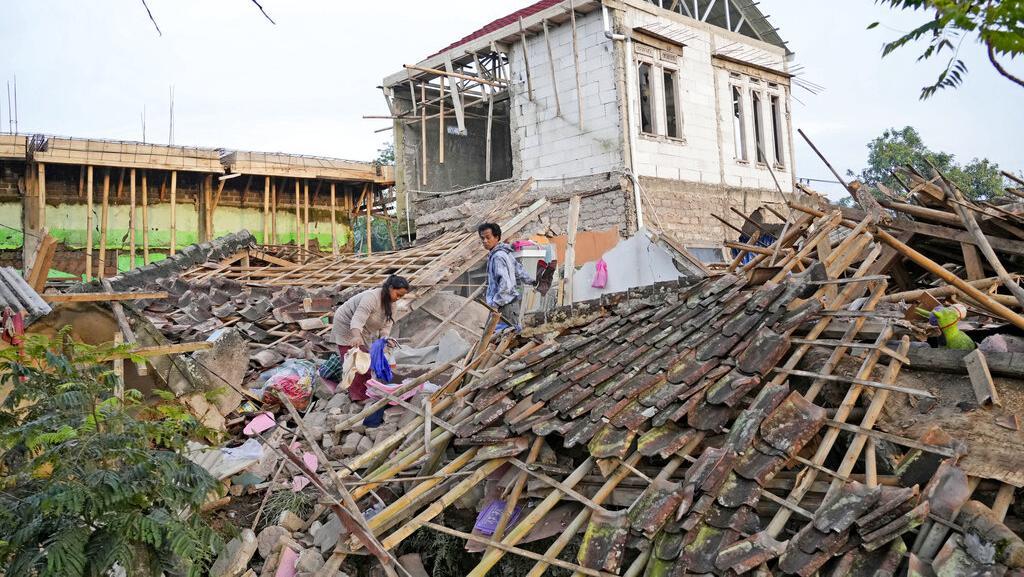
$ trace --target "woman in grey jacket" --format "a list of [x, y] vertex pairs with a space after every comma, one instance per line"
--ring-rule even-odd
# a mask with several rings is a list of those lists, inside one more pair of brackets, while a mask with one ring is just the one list
[[[381, 287], [367, 290], [345, 301], [336, 312], [333, 319], [332, 336], [337, 346], [342, 359], [353, 346], [366, 351], [375, 339], [389, 337], [393, 324], [393, 304], [405, 296], [410, 289], [410, 284], [405, 278], [392, 275], [385, 280]], [[356, 376], [349, 389], [350, 398], [354, 401], [366, 400], [366, 384], [370, 374]]]

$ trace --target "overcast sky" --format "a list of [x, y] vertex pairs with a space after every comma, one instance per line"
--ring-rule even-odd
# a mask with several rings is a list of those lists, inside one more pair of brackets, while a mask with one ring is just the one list
[[[391, 135], [384, 120], [363, 120], [361, 116], [387, 113], [378, 86], [384, 76], [420, 59], [491, 20], [528, 4], [530, 0], [476, 0], [359, 2], [330, 0], [261, 0], [276, 25], [269, 24], [249, 0], [147, 0], [164, 35], [158, 35], [138, 0], [3, 0], [0, 21], [0, 91], [17, 75], [20, 131], [88, 137], [142, 140], [142, 111], [146, 110], [146, 141], [168, 142], [169, 86], [175, 86], [174, 144], [326, 155], [368, 161]], [[794, 128], [803, 128], [841, 171], [863, 167], [867, 142], [887, 127], [916, 126], [930, 147], [954, 153], [961, 161], [984, 156], [1011, 170], [1024, 169], [1024, 91], [997, 76], [976, 44], [964, 42], [960, 53], [971, 69], [964, 88], [942, 92], [923, 104], [917, 99], [920, 87], [935, 77], [938, 63], [915, 64], [917, 52], [905, 51], [881, 60], [881, 43], [923, 22], [924, 14], [897, 13], [866, 0], [762, 0], [760, 5], [795, 53], [804, 78], [826, 88], [818, 95], [794, 89]], [[803, 142], [798, 140], [797, 172], [799, 177], [830, 178], [827, 171]], [[0, 93], [2, 128], [7, 130], [6, 94]], [[865, 26], [878, 19], [883, 25], [871, 31]]]

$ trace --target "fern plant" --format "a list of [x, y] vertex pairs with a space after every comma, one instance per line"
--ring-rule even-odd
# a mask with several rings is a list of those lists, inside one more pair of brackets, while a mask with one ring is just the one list
[[57, 341], [31, 336], [20, 351], [13, 348], [0, 351], [0, 382], [9, 393], [0, 406], [0, 574], [10, 576], [68, 577], [103, 576], [117, 563], [131, 575], [203, 575], [221, 545], [221, 539], [197, 512], [210, 493], [222, 489], [217, 480], [184, 456], [185, 441], [204, 432], [193, 418], [170, 405], [147, 406], [138, 390], [125, 391], [123, 402], [114, 396], [115, 375], [103, 361], [125, 350], [71, 343], [64, 332]]

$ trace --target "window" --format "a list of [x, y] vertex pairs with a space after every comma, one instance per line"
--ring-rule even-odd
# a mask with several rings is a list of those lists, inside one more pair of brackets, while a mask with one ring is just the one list
[[762, 116], [763, 114], [761, 93], [755, 91], [751, 91], [752, 101], [752, 116], [754, 127], [755, 149], [757, 162], [762, 163], [766, 162], [764, 151], [764, 145]]
[[681, 136], [679, 117], [677, 110], [677, 74], [675, 71], [664, 69], [663, 76], [663, 83], [664, 107], [666, 123], [666, 136], [673, 138], [680, 138]]
[[642, 61], [638, 66], [639, 89], [640, 103], [640, 125], [641, 132], [649, 134], [655, 134], [654, 127], [652, 103], [652, 90], [651, 65]]
[[732, 86], [733, 112], [733, 126], [735, 150], [735, 159], [745, 161], [748, 159], [747, 154], [747, 144], [746, 140], [744, 110], [742, 94], [742, 90], [737, 86]]
[[774, 153], [774, 162], [779, 166], [784, 166], [784, 157], [782, 145], [782, 123], [781, 104], [779, 95], [772, 94], [770, 98], [772, 137]]

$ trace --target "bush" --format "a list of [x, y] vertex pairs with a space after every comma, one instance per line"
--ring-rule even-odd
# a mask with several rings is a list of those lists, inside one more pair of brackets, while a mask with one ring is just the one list
[[0, 407], [0, 559], [0, 573], [10, 576], [104, 576], [117, 563], [131, 575], [167, 574], [201, 576], [221, 546], [220, 538], [197, 512], [210, 493], [222, 487], [206, 471], [183, 456], [187, 438], [205, 433], [195, 420], [174, 403], [146, 406], [137, 390], [126, 391], [122, 402], [114, 396], [116, 378], [104, 359], [123, 350], [70, 343], [65, 332], [56, 343], [40, 337], [29, 337], [22, 351], [12, 348], [0, 351], [0, 382], [11, 391]]

